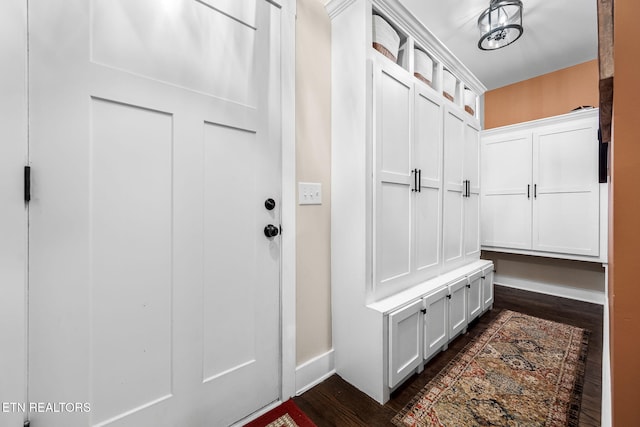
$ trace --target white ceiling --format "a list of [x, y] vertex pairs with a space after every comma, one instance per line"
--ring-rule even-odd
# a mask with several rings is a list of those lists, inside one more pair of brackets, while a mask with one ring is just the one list
[[412, 13], [456, 55], [485, 85], [490, 90], [597, 58], [597, 0], [523, 0], [523, 22], [524, 32], [520, 39], [507, 47], [492, 51], [482, 51], [476, 46], [480, 36], [477, 26], [477, 19], [481, 12], [489, 6], [489, 0], [400, 0]]

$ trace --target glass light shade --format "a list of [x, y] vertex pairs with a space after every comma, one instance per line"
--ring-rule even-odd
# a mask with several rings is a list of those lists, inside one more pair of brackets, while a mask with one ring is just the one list
[[516, 41], [523, 34], [522, 17], [522, 2], [519, 0], [491, 0], [490, 5], [478, 18], [478, 26], [481, 36], [477, 46], [482, 50], [492, 50], [504, 47]]

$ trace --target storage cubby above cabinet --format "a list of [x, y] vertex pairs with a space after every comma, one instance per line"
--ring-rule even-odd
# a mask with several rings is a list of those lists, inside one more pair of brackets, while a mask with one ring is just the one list
[[[404, 70], [411, 76], [430, 87], [449, 102], [460, 107], [473, 117], [480, 118], [478, 106], [478, 94], [482, 94], [485, 88], [443, 44], [397, 1], [375, 1], [369, 1], [367, 20], [366, 45], [371, 47], [369, 57], [375, 60], [388, 60]], [[332, 8], [331, 1], [328, 8]]]

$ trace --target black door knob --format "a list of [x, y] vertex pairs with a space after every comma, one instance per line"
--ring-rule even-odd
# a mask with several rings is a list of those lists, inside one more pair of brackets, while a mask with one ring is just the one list
[[273, 198], [268, 198], [265, 202], [264, 204], [266, 209], [269, 210], [269, 211], [274, 209], [276, 204]]
[[279, 228], [271, 224], [268, 224], [264, 229], [264, 233], [267, 238], [271, 238], [277, 236], [279, 233]]

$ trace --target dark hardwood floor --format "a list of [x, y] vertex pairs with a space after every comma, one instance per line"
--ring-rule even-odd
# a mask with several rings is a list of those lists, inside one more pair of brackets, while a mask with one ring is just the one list
[[494, 308], [469, 325], [468, 333], [455, 339], [449, 346], [448, 350], [439, 354], [428, 363], [422, 373], [413, 376], [392, 394], [390, 401], [381, 405], [343, 380], [339, 375], [335, 375], [293, 400], [318, 427], [333, 426], [391, 426], [390, 420], [470, 341], [484, 330], [502, 309], [509, 309], [541, 318], [573, 325], [590, 330], [590, 336], [580, 417], [580, 426], [600, 426], [601, 396], [602, 330], [603, 306], [498, 286], [495, 286]]

